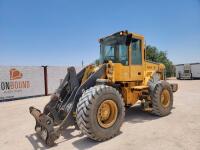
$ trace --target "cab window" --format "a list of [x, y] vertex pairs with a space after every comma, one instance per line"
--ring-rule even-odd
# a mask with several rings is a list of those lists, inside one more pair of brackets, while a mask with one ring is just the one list
[[141, 44], [141, 40], [135, 39], [133, 39], [131, 43], [132, 52], [132, 56], [131, 60], [132, 64], [137, 65], [143, 64], [142, 63], [142, 59]]
[[110, 60], [114, 63], [121, 63], [123, 65], [128, 65], [128, 46], [127, 46], [124, 44], [111, 44], [109, 45], [101, 44], [101, 49], [100, 62], [103, 63], [108, 62]]
[[128, 47], [125, 45], [119, 45], [119, 62], [124, 65], [128, 65]]

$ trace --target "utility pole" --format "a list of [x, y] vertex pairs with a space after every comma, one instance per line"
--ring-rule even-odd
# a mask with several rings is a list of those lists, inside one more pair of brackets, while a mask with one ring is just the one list
[[83, 60], [82, 59], [82, 69], [84, 64]]

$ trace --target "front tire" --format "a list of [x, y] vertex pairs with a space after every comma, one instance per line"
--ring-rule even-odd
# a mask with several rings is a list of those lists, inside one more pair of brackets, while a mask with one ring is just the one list
[[90, 138], [97, 141], [104, 141], [109, 139], [113, 137], [119, 133], [119, 131], [124, 119], [125, 113], [124, 103], [121, 94], [114, 88], [109, 86], [103, 85], [100, 85], [92, 87], [84, 92], [77, 105], [77, 109], [76, 111], [77, 115], [76, 120], [77, 118], [77, 124], [83, 134], [87, 135]]

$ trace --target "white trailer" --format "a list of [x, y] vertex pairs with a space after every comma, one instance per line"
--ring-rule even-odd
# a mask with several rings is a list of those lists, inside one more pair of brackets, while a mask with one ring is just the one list
[[200, 79], [200, 63], [195, 63], [191, 64], [191, 77], [194, 79]]
[[179, 79], [200, 79], [200, 63], [191, 63], [189, 64], [182, 64], [176, 65], [176, 78]]
[[176, 77], [177, 79], [181, 79], [181, 77], [184, 72], [184, 64], [180, 64], [176, 65]]

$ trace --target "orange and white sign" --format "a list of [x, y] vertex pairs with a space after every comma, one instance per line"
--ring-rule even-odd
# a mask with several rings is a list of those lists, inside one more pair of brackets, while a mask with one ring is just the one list
[[10, 69], [10, 80], [21, 79], [23, 75], [22, 73], [15, 68], [11, 68], [13, 69]]
[[24, 67], [16, 66], [12, 67], [8, 66], [0, 66], [0, 100], [13, 99], [17, 98], [33, 96], [40, 95], [44, 95], [45, 91], [44, 82], [44, 72], [43, 67]]

